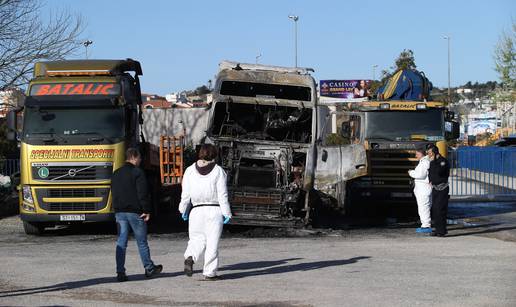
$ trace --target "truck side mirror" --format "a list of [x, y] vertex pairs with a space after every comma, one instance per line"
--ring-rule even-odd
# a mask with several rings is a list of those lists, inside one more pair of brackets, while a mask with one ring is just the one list
[[12, 141], [16, 140], [17, 120], [17, 114], [14, 110], [10, 110], [7, 115], [7, 127], [8, 129], [7, 134], [6, 136], [8, 140]]
[[458, 122], [454, 121], [452, 123], [452, 139], [458, 139], [460, 136], [460, 126]]
[[458, 122], [454, 121], [449, 121], [445, 122], [445, 133], [446, 139], [450, 140], [459, 138], [460, 136], [460, 127]]

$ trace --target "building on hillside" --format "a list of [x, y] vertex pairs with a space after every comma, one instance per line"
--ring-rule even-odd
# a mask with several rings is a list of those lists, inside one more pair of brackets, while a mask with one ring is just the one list
[[179, 92], [175, 93], [166, 94], [165, 99], [172, 104], [174, 104], [187, 103], [188, 101], [185, 92]]
[[13, 108], [17, 106], [25, 99], [25, 95], [24, 93], [21, 89], [17, 88], [9, 88], [3, 91], [0, 91], [0, 117], [5, 117], [9, 109]]
[[167, 102], [166, 98], [158, 95], [150, 94], [142, 94], [142, 104], [143, 108], [149, 109], [158, 108], [171, 108], [172, 104], [168, 101]]

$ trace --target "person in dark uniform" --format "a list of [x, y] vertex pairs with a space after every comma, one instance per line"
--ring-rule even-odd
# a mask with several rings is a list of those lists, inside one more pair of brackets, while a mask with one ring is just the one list
[[431, 214], [435, 230], [429, 235], [433, 236], [442, 237], [447, 234], [446, 224], [449, 196], [449, 188], [448, 181], [450, 169], [449, 162], [445, 158], [440, 155], [438, 147], [430, 143], [427, 148], [427, 154], [431, 161], [428, 172], [428, 177], [429, 181], [432, 186], [432, 201]]

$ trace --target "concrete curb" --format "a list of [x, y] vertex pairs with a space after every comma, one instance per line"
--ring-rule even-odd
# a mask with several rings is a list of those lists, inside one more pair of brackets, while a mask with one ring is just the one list
[[516, 194], [514, 195], [486, 195], [478, 196], [480, 195], [468, 196], [451, 196], [450, 198], [450, 202], [465, 202], [463, 201], [472, 202], [516, 202]]

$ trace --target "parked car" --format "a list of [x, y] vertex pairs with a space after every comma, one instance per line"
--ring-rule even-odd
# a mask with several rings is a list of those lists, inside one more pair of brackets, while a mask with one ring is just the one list
[[495, 146], [505, 147], [510, 146], [516, 146], [516, 136], [510, 136], [499, 139], [495, 142], [494, 143]]

